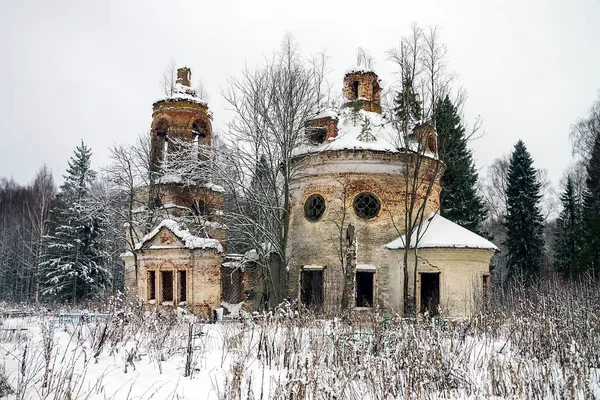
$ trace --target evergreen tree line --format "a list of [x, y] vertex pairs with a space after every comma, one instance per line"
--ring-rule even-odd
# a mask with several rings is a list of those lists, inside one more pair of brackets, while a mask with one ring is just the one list
[[[600, 270], [600, 98], [593, 103], [588, 116], [579, 120], [572, 128], [573, 152], [577, 158], [575, 166], [567, 176], [565, 189], [561, 196], [562, 210], [557, 221], [558, 230], [556, 244], [556, 268], [563, 276], [571, 278], [592, 277], [597, 277]], [[581, 173], [582, 165], [585, 171]], [[580, 181], [579, 176], [585, 177]]]
[[122, 263], [118, 256], [123, 247], [122, 229], [123, 221], [112, 210], [111, 204], [116, 200], [96, 177], [96, 172], [91, 169], [91, 150], [82, 142], [76, 149], [69, 162], [69, 166], [64, 177], [64, 181], [58, 191], [51, 173], [45, 166], [41, 168], [30, 185], [22, 186], [12, 180], [0, 179], [0, 293], [4, 301], [31, 303], [82, 302], [100, 294], [113, 293], [123, 288]]
[[[554, 271], [569, 279], [597, 276], [600, 266], [600, 99], [595, 102], [588, 116], [574, 124], [572, 135], [575, 154], [580, 155], [575, 165], [567, 171], [563, 191], [560, 197], [560, 212], [555, 220], [547, 219], [542, 209], [543, 191], [542, 173], [534, 168], [534, 162], [523, 141], [519, 140], [508, 158], [503, 172], [505, 183], [498, 194], [504, 199], [505, 203], [499, 219], [502, 233], [498, 235], [491, 227], [490, 220], [494, 218], [490, 208], [478, 189], [478, 176], [471, 152], [467, 147], [468, 138], [456, 108], [447, 96], [438, 102], [435, 113], [439, 157], [445, 164], [446, 168], [441, 180], [442, 188], [440, 214], [470, 230], [488, 237], [500, 245], [505, 260], [504, 271], [495, 271], [509, 280], [514, 279], [527, 282], [537, 279], [545, 268], [550, 272]], [[400, 94], [396, 100], [397, 105], [405, 104]], [[585, 143], [593, 145], [586, 150]]]

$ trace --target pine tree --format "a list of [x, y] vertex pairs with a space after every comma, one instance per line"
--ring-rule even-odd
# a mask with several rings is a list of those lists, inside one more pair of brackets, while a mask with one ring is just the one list
[[576, 275], [579, 271], [578, 263], [581, 250], [583, 228], [582, 223], [581, 203], [576, 194], [572, 178], [568, 176], [565, 191], [561, 196], [561, 200], [563, 208], [558, 218], [557, 223], [558, 232], [556, 233], [555, 266], [556, 270], [563, 274], [563, 276], [571, 278]]
[[538, 277], [539, 273], [544, 244], [543, 237], [543, 220], [539, 206], [541, 196], [540, 192], [541, 186], [537, 178], [536, 171], [533, 167], [533, 161], [523, 142], [519, 139], [510, 158], [510, 163], [508, 171], [507, 198], [507, 215], [504, 223], [507, 228], [507, 238], [506, 243], [508, 251], [508, 257], [507, 264], [509, 277], [522, 276], [526, 281]]
[[480, 232], [480, 224], [485, 219], [486, 211], [483, 199], [477, 194], [477, 185], [478, 175], [473, 161], [472, 152], [468, 149], [465, 131], [457, 111], [447, 95], [444, 100], [438, 102], [435, 115], [436, 130], [438, 137], [438, 153], [440, 160], [445, 163], [446, 168], [441, 180], [442, 191], [441, 196], [441, 207], [440, 214], [445, 217], [474, 232]]
[[77, 147], [68, 164], [68, 168], [58, 196], [58, 204], [51, 212], [52, 234], [46, 237], [46, 251], [41, 280], [42, 294], [50, 300], [68, 300], [74, 303], [92, 296], [102, 290], [109, 279], [109, 274], [104, 265], [105, 253], [102, 249], [101, 241], [104, 228], [104, 223], [101, 211], [95, 207], [90, 195], [90, 187], [96, 176], [90, 165], [91, 151], [83, 142]]
[[584, 202], [583, 209], [585, 217], [584, 230], [584, 241], [583, 245], [581, 266], [583, 269], [596, 274], [600, 271], [600, 135], [596, 137], [587, 169], [586, 190], [584, 194]]

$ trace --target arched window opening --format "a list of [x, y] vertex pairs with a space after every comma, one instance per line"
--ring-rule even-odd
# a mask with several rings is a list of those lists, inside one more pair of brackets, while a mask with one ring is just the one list
[[200, 200], [199, 200], [194, 204], [193, 208], [194, 212], [196, 215], [197, 216], [205, 216], [206, 214], [206, 205], [204, 201]]
[[192, 126], [192, 133], [197, 137], [201, 139], [206, 138], [208, 135], [208, 126], [206, 122], [202, 120], [199, 119], [194, 122]]
[[372, 92], [372, 96], [371, 101], [377, 101], [377, 94], [379, 90], [379, 88], [377, 84], [374, 84], [373, 87]]
[[158, 154], [157, 161], [164, 161], [167, 153], [168, 147], [168, 122], [163, 119], [158, 122], [155, 128]]

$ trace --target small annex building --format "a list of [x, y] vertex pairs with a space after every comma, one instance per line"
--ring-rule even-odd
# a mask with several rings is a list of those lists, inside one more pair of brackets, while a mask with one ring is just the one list
[[212, 310], [220, 307], [221, 301], [220, 278], [223, 255], [223, 247], [217, 239], [203, 238], [191, 234], [187, 228], [183, 228], [179, 223], [171, 219], [165, 219], [151, 232], [144, 237], [135, 247], [138, 258], [138, 271], [144, 278], [138, 286], [138, 298], [146, 299], [147, 303], [165, 306], [187, 306], [193, 313], [201, 315], [212, 315]]
[[[416, 230], [419, 234], [419, 241], [416, 234], [411, 237], [409, 261], [409, 277], [415, 273], [415, 253], [417, 268], [416, 290], [417, 296], [417, 309], [437, 315], [437, 306], [441, 309], [443, 315], [453, 317], [469, 315], [474, 311], [477, 301], [486, 302], [491, 286], [489, 267], [491, 258], [499, 249], [490, 241], [437, 214], [433, 214], [422, 223]], [[390, 264], [403, 263], [407, 239], [403, 234], [383, 247], [389, 250]], [[409, 292], [414, 290], [410, 280], [408, 288]]]

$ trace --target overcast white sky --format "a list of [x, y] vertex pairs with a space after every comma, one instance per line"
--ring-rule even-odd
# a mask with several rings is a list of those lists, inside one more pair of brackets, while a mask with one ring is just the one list
[[108, 163], [108, 145], [133, 141], [138, 134], [149, 130], [152, 102], [161, 96], [159, 82], [162, 72], [171, 59], [192, 68], [193, 79], [201, 77], [210, 95], [209, 106], [214, 112], [214, 128], [223, 128], [229, 117], [220, 93], [229, 76], [239, 76], [245, 65], [252, 67], [278, 48], [285, 32], [292, 31], [306, 56], [325, 50], [330, 58], [330, 79], [340, 88], [344, 71], [355, 62], [355, 49], [361, 45], [374, 56], [376, 70], [385, 82], [391, 82], [393, 67], [387, 62], [385, 52], [397, 44], [400, 36], [407, 34], [411, 23], [442, 26], [441, 37], [448, 47], [450, 70], [456, 72], [469, 94], [465, 117], [471, 122], [481, 114], [485, 136], [471, 144], [478, 166], [483, 169], [495, 158], [509, 152], [519, 138], [525, 142], [538, 168], [546, 168], [556, 185], [571, 157], [568, 135], [570, 125], [586, 113], [600, 90], [600, 3], [596, 0], [547, 1], [537, 0], [485, 1], [309, 1], [162, 1], [0, 0], [0, 121], [0, 176], [11, 177], [24, 184], [32, 180], [37, 169], [46, 162], [59, 182], [76, 145], [82, 139], [94, 150], [93, 165], [97, 168]]

